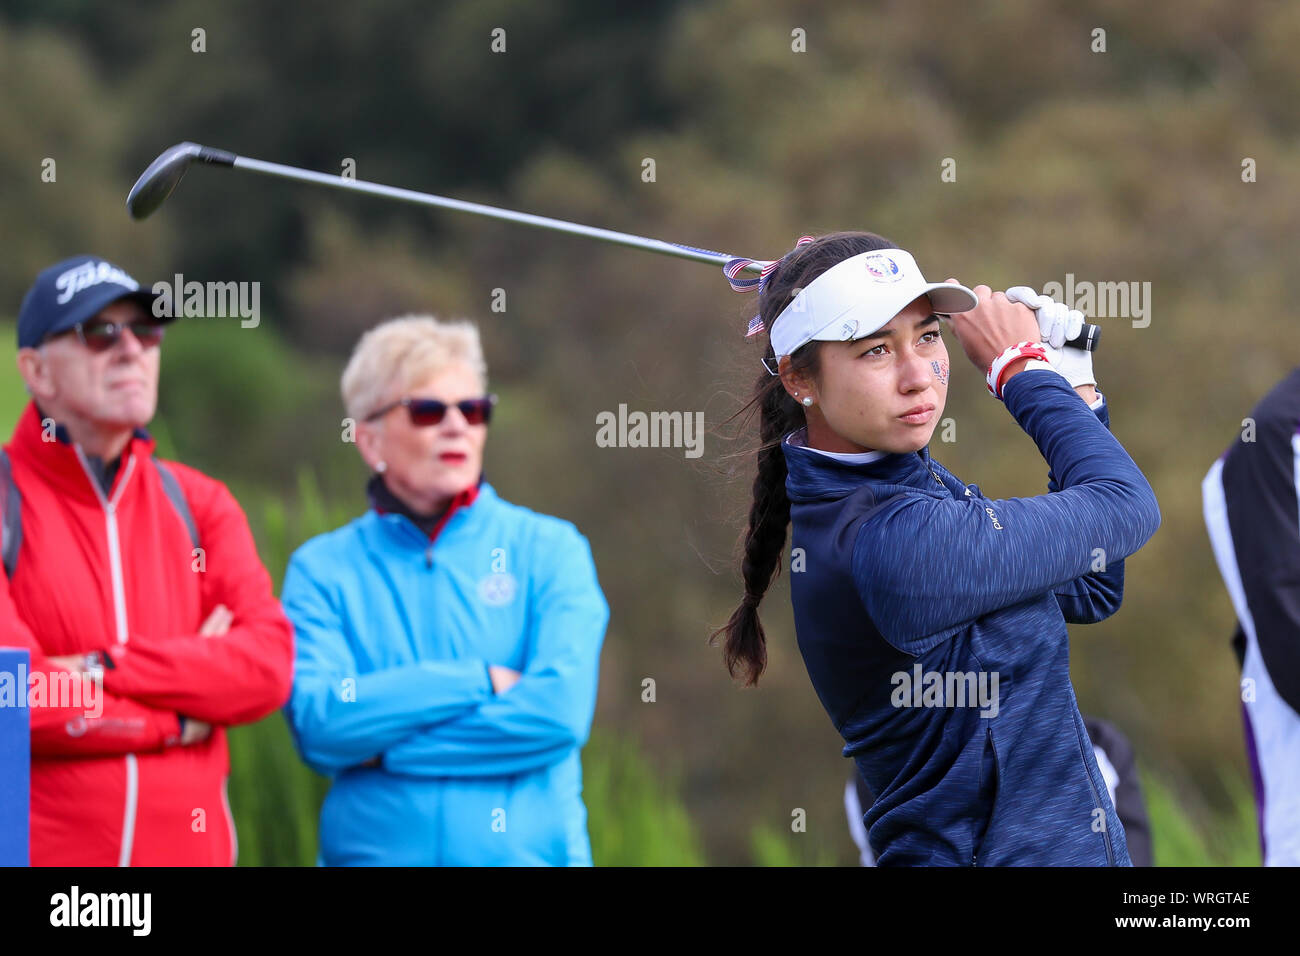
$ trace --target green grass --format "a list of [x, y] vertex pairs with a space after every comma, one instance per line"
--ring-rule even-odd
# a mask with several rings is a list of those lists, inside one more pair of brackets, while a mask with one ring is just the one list
[[315, 864], [317, 849], [317, 829], [320, 805], [328, 789], [329, 781], [313, 772], [299, 759], [293, 746], [287, 724], [282, 715], [277, 713], [255, 724], [232, 728], [228, 733], [231, 766], [229, 797], [239, 840], [239, 866], [306, 866]]
[[[811, 844], [806, 833], [779, 830], [762, 823], [751, 831], [750, 848], [755, 865], [767, 867], [834, 866], [836, 861], [833, 853], [825, 846]], [[845, 819], [843, 837], [846, 844], [851, 845], [852, 839]]]
[[0, 443], [7, 442], [21, 412], [27, 403], [28, 398], [17, 370], [15, 361], [16, 349], [15, 330], [13, 324], [6, 322], [0, 322]]
[[599, 731], [594, 733], [583, 753], [584, 775], [584, 794], [589, 816], [588, 822], [594, 862], [600, 866], [700, 866], [705, 864], [694, 826], [678, 792], [679, 788], [676, 776], [659, 777], [630, 739]]
[[1225, 769], [1220, 775], [1231, 802], [1227, 810], [1212, 813], [1196, 802], [1190, 807], [1179, 800], [1173, 787], [1162, 779], [1148, 772], [1141, 772], [1142, 787], [1151, 822], [1154, 863], [1162, 867], [1191, 866], [1249, 867], [1261, 865], [1255, 807], [1250, 787], [1239, 775]]

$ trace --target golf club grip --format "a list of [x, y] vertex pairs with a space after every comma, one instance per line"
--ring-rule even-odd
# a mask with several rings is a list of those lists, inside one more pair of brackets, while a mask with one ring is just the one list
[[1099, 346], [1102, 331], [1100, 325], [1085, 323], [1079, 335], [1072, 339], [1065, 342], [1066, 346], [1095, 352]]

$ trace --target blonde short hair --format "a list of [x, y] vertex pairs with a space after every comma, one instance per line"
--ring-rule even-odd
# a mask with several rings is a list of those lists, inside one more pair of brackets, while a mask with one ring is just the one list
[[440, 321], [429, 315], [408, 315], [385, 321], [365, 333], [357, 343], [341, 378], [341, 392], [347, 415], [355, 421], [361, 421], [396, 396], [409, 390], [451, 365], [463, 362], [477, 375], [485, 390], [487, 385], [487, 371], [477, 326], [468, 320]]

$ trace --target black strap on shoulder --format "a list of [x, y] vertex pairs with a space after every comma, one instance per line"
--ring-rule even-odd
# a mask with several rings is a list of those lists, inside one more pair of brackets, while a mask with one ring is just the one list
[[[9, 460], [6, 452], [0, 448], [0, 560], [7, 578], [12, 579], [22, 542], [21, 494], [13, 478]], [[199, 536], [197, 527], [183, 491], [173, 472], [160, 461], [155, 458], [153, 462], [161, 480], [166, 495], [188, 530], [193, 547], [199, 548]]]
[[22, 540], [21, 509], [21, 495], [13, 478], [7, 453], [0, 447], [0, 556], [6, 577], [12, 579], [13, 574]]
[[198, 530], [186, 498], [178, 480], [173, 472], [160, 460], [153, 458], [152, 460], [161, 480], [166, 495], [187, 528], [194, 548], [200, 547]]

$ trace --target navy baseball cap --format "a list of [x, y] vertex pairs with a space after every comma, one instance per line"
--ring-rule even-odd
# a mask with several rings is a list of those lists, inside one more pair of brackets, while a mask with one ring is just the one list
[[[23, 299], [19, 314], [17, 332], [19, 348], [36, 347], [50, 336], [71, 329], [79, 323], [89, 320], [105, 307], [119, 300], [129, 298], [137, 301], [153, 316], [153, 302], [160, 296], [149, 289], [145, 289], [123, 269], [99, 257], [87, 255], [79, 255], [62, 261], [42, 271]], [[156, 316], [161, 321], [170, 321], [174, 316]]]

